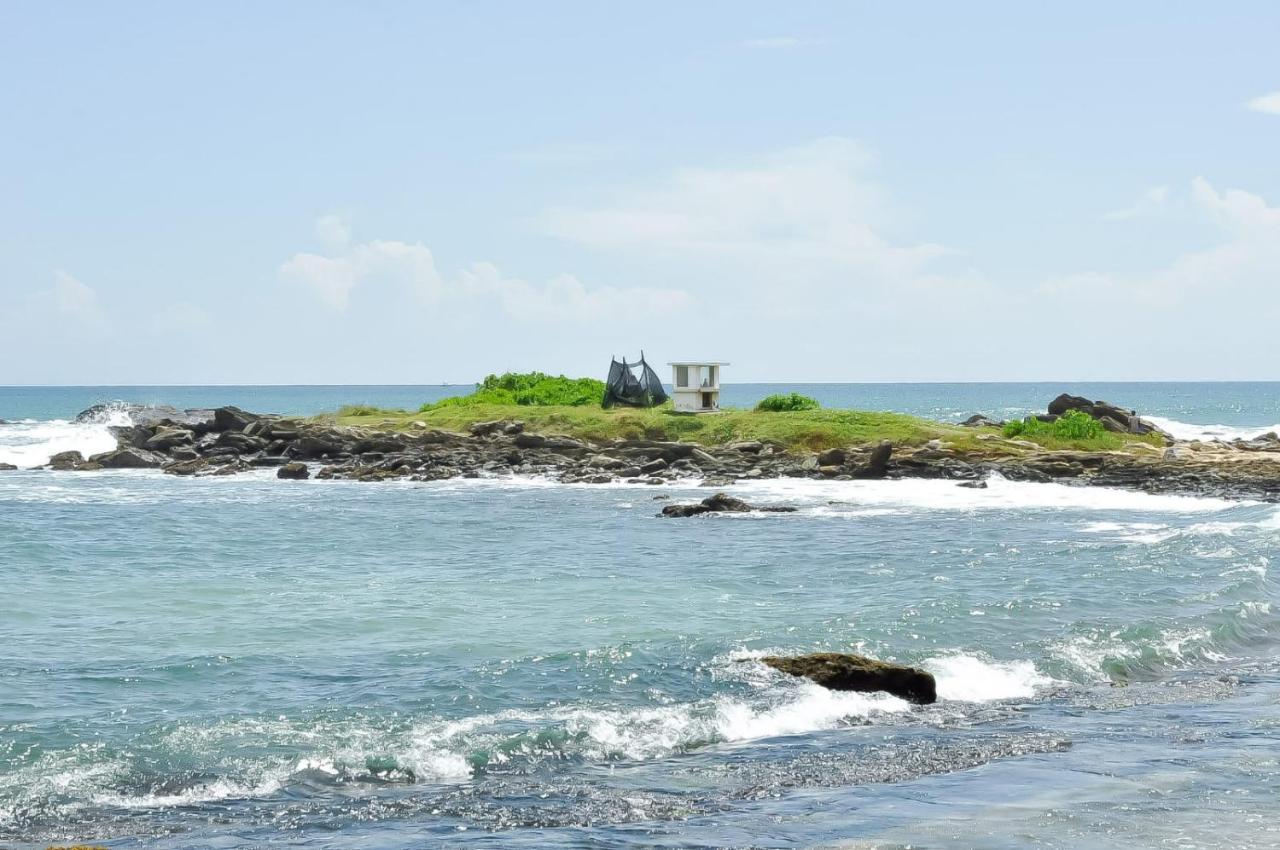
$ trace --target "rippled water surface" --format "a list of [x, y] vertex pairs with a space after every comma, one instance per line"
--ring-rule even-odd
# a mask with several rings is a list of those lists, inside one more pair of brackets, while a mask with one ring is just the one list
[[[993, 480], [985, 491], [939, 482], [753, 482], [730, 491], [755, 503], [797, 505], [798, 513], [659, 520], [660, 501], [703, 498], [699, 487], [569, 486], [515, 479], [423, 483], [283, 482], [264, 475], [185, 480], [150, 472], [60, 473], [23, 469], [0, 474], [0, 847], [33, 848], [85, 840], [115, 848], [699, 847], [1008, 848], [1280, 847], [1280, 668], [1272, 561], [1280, 547], [1280, 506]], [[921, 708], [884, 695], [835, 694], [763, 667], [762, 653], [845, 649], [926, 667], [938, 677], [940, 702]]]

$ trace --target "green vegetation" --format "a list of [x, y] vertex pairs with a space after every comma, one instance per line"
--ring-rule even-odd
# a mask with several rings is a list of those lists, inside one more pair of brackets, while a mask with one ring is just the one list
[[820, 407], [819, 403], [814, 399], [794, 392], [787, 394], [776, 394], [765, 397], [756, 405], [755, 410], [765, 412], [786, 412], [816, 410]]
[[483, 405], [552, 406], [575, 406], [597, 405], [601, 403], [605, 388], [604, 382], [589, 378], [572, 379], [562, 375], [554, 376], [539, 372], [488, 375], [470, 395], [443, 399], [438, 402], [423, 405], [419, 412], [426, 412], [451, 407], [473, 407]]
[[338, 416], [343, 417], [365, 416], [381, 414], [386, 412], [374, 406], [361, 404], [359, 405], [346, 405], [340, 408], [338, 412]]
[[1164, 439], [1154, 434], [1143, 437], [1107, 432], [1101, 423], [1082, 411], [1070, 410], [1051, 423], [1031, 417], [1006, 423], [1001, 432], [1005, 438], [1029, 440], [1050, 449], [1073, 449], [1097, 451], [1122, 449], [1130, 443], [1139, 442], [1160, 446]]
[[464, 432], [475, 422], [515, 418], [524, 421], [529, 431], [598, 441], [633, 439], [677, 440], [712, 445], [744, 440], [775, 442], [789, 448], [817, 450], [889, 439], [900, 445], [918, 445], [936, 438], [971, 446], [978, 429], [963, 428], [896, 413], [843, 410], [815, 410], [795, 412], [770, 412], [728, 409], [714, 414], [693, 415], [674, 412], [669, 405], [650, 409], [618, 408], [605, 411], [598, 404], [573, 406], [523, 406], [472, 401], [466, 404], [434, 404], [416, 413], [393, 411], [325, 417], [340, 424], [402, 430], [425, 427]]
[[1101, 423], [1081, 411], [1070, 410], [1052, 422], [1045, 422], [1033, 417], [1028, 417], [1022, 420], [1007, 422], [1003, 429], [1003, 435], [1008, 438], [1020, 438], [1042, 436], [1068, 440], [1093, 440], [1106, 433]]

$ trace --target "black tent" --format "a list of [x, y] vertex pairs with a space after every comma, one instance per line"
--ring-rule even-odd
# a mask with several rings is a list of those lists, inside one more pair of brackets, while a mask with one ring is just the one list
[[637, 407], [651, 407], [659, 405], [667, 401], [668, 397], [659, 378], [647, 363], [642, 352], [640, 360], [635, 363], [620, 362], [612, 357], [602, 404], [605, 409], [617, 405]]

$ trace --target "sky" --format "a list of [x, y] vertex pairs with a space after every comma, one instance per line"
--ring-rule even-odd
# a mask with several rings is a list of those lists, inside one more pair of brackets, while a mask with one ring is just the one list
[[610, 357], [728, 360], [727, 381], [1280, 380], [1280, 5], [1270, 2], [991, 3], [503, 2], [44, 3], [12, 0], [0, 5], [0, 384], [460, 383], [508, 369], [605, 376]]

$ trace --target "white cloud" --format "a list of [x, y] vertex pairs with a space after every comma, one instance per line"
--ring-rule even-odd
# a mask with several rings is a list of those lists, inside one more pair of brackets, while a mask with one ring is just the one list
[[1280, 115], [1280, 92], [1275, 92], [1257, 97], [1247, 102], [1246, 107], [1251, 110], [1263, 113]]
[[[279, 267], [280, 277], [310, 290], [323, 304], [336, 311], [347, 310], [353, 290], [369, 283], [383, 283], [408, 292], [425, 305], [448, 301], [452, 307], [489, 307], [495, 304], [508, 316], [524, 321], [576, 321], [603, 318], [625, 308], [629, 315], [653, 316], [689, 302], [688, 294], [672, 289], [589, 287], [570, 275], [561, 275], [540, 286], [505, 275], [492, 263], [478, 261], [449, 279], [439, 274], [431, 251], [423, 244], [384, 240], [350, 244], [350, 228], [340, 231], [342, 239], [328, 239], [333, 254], [298, 253]], [[334, 235], [335, 220], [327, 216], [317, 223], [322, 238]]]
[[[1078, 298], [1092, 296], [1101, 299], [1137, 300], [1152, 305], [1179, 303], [1198, 295], [1206, 309], [1236, 303], [1228, 300], [1232, 294], [1260, 299], [1272, 299], [1275, 286], [1280, 280], [1280, 208], [1268, 206], [1262, 197], [1240, 190], [1217, 191], [1204, 177], [1192, 180], [1189, 195], [1194, 208], [1217, 232], [1220, 241], [1212, 247], [1184, 253], [1165, 266], [1145, 273], [1119, 274], [1095, 271], [1056, 277], [1044, 282], [1040, 288], [1041, 293]], [[1259, 300], [1256, 305], [1261, 309], [1266, 302]]]
[[1149, 188], [1134, 204], [1129, 207], [1104, 213], [1101, 218], [1106, 221], [1125, 220], [1140, 217], [1156, 210], [1163, 206], [1169, 198], [1169, 187], [1163, 185]]
[[895, 244], [881, 232], [894, 216], [870, 174], [875, 159], [869, 150], [853, 139], [827, 138], [758, 158], [731, 168], [689, 168], [623, 193], [606, 204], [586, 208], [551, 207], [538, 216], [535, 224], [547, 234], [591, 246], [664, 257], [696, 257], [743, 263], [758, 273], [762, 265], [814, 273], [835, 269], [859, 275], [861, 280], [901, 280], [920, 274], [925, 263], [945, 252], [935, 243]]
[[751, 49], [791, 49], [808, 46], [817, 46], [826, 42], [822, 39], [807, 38], [792, 36], [774, 36], [749, 39], [742, 42], [740, 46]]
[[99, 309], [97, 294], [93, 289], [66, 271], [59, 269], [54, 272], [54, 284], [50, 293], [56, 307], [62, 312], [83, 317], [97, 316]]

